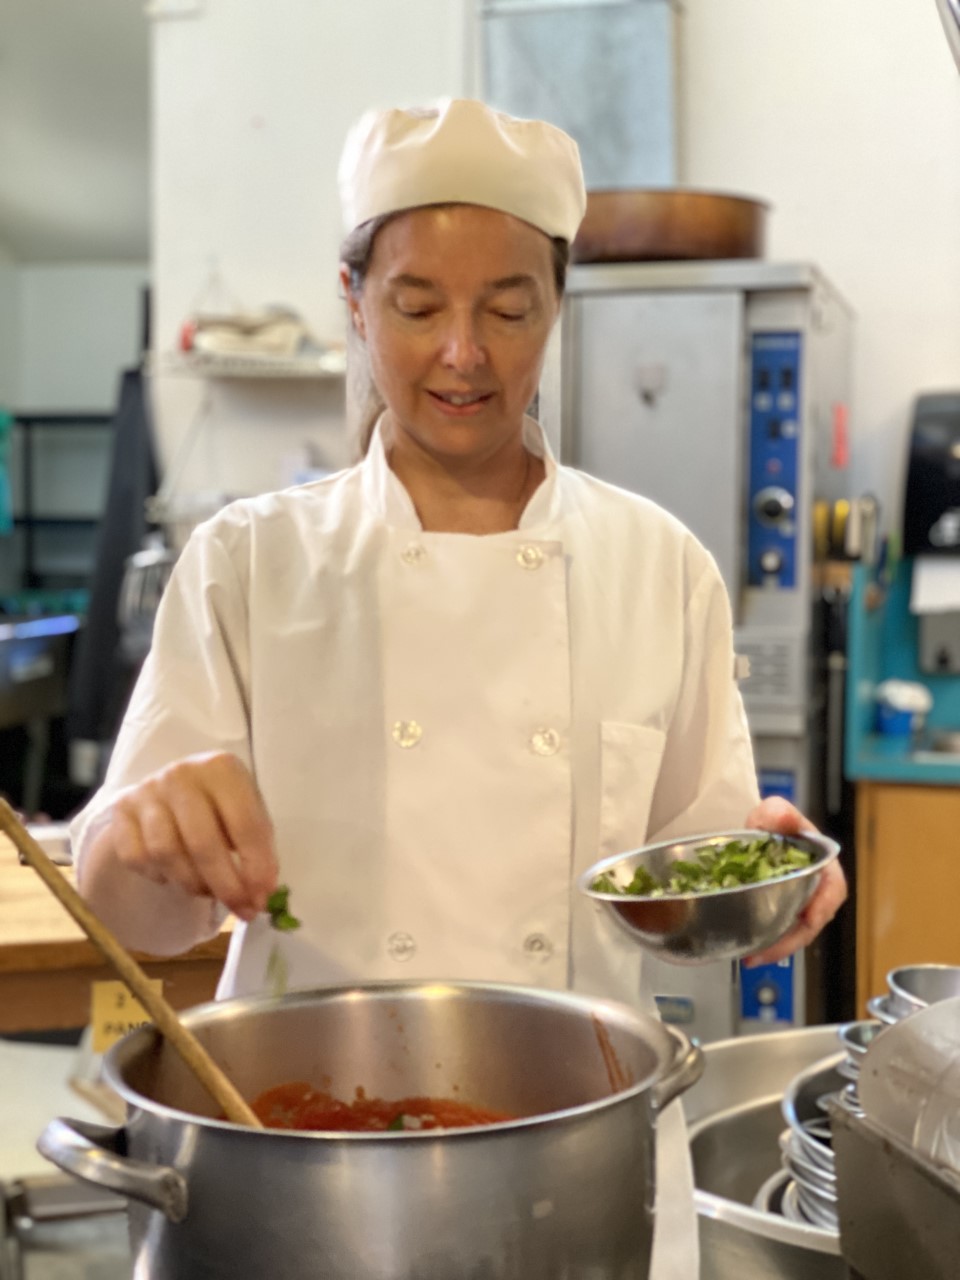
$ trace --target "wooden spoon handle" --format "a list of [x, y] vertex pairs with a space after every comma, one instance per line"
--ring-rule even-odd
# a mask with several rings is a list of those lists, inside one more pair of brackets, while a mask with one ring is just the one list
[[23, 857], [75, 920], [144, 1007], [157, 1028], [175, 1048], [189, 1068], [201, 1082], [231, 1121], [256, 1128], [263, 1127], [254, 1112], [197, 1039], [181, 1022], [172, 1007], [151, 985], [146, 973], [111, 932], [90, 909], [70, 883], [59, 871], [26, 829], [6, 802], [0, 799], [0, 830], [9, 837]]

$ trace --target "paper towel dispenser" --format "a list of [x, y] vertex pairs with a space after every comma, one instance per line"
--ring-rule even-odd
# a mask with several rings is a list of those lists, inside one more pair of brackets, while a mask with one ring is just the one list
[[912, 558], [910, 609], [918, 618], [918, 666], [923, 674], [960, 675], [960, 392], [920, 395], [915, 402], [910, 442], [903, 520], [903, 547], [905, 556]]
[[903, 551], [906, 556], [950, 555], [960, 557], [960, 392], [920, 395], [915, 402], [909, 450], [903, 521]]

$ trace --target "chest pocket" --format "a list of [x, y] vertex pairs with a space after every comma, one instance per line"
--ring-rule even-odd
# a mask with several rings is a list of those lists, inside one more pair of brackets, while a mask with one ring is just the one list
[[601, 778], [600, 845], [601, 856], [609, 856], [635, 849], [647, 840], [650, 812], [666, 740], [666, 732], [652, 727], [605, 721], [601, 726]]

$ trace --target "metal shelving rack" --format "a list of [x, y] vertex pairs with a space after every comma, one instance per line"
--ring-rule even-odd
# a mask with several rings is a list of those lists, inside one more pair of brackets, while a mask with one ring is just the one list
[[113, 425], [113, 415], [109, 413], [75, 413], [50, 412], [46, 413], [14, 413], [14, 426], [21, 429], [21, 488], [19, 512], [14, 518], [14, 524], [23, 530], [22, 584], [27, 590], [43, 586], [43, 573], [37, 569], [35, 531], [40, 528], [51, 527], [83, 529], [95, 528], [101, 518], [97, 514], [38, 514], [36, 510], [36, 469], [34, 453], [34, 436], [36, 431], [45, 427], [53, 427], [60, 429], [97, 427], [107, 429]]

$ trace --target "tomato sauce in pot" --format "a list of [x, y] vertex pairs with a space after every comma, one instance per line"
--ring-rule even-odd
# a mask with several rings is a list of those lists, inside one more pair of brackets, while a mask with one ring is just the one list
[[425, 1130], [483, 1126], [516, 1118], [509, 1114], [480, 1107], [454, 1099], [416, 1096], [393, 1100], [367, 1097], [359, 1087], [353, 1102], [345, 1102], [302, 1081], [278, 1085], [259, 1094], [250, 1105], [265, 1127], [277, 1129], [356, 1132], [379, 1132]]

